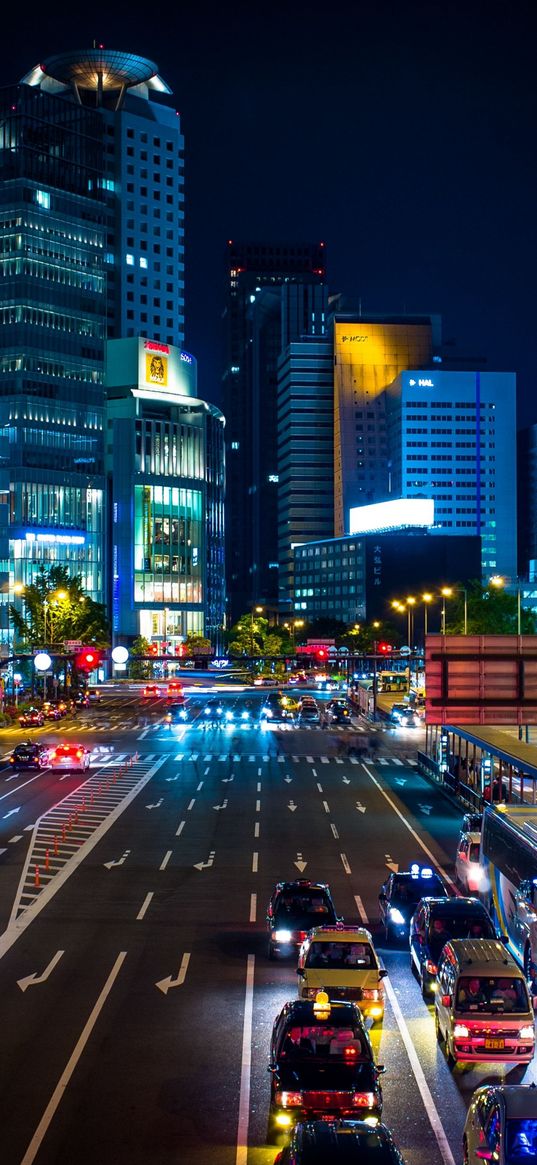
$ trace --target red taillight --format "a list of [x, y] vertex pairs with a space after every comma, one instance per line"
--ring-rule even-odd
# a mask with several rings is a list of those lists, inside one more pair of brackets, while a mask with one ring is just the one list
[[373, 1093], [369, 1092], [361, 1092], [353, 1094], [352, 1101], [354, 1107], [372, 1108], [375, 1103], [375, 1098]]
[[350, 1046], [346, 1046], [343, 1051], [345, 1059], [351, 1059], [356, 1058], [357, 1054], [357, 1048]]
[[276, 1103], [285, 1108], [290, 1107], [298, 1107], [302, 1106], [303, 1100], [302, 1092], [283, 1091], [276, 1094]]
[[433, 975], [437, 974], [438, 967], [435, 963], [428, 959], [426, 961], [426, 968], [429, 974]]
[[83, 751], [82, 749], [78, 749], [76, 752], [76, 756], [79, 758], [83, 756]]

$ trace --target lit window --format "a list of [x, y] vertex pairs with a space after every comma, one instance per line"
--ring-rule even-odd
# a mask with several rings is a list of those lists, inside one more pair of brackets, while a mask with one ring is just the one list
[[231, 449], [234, 450], [239, 450], [241, 444], [237, 441], [232, 441], [231, 444]]
[[279, 481], [279, 475], [277, 474], [269, 474], [267, 480], [271, 483], [278, 483]]
[[45, 209], [50, 209], [50, 192], [39, 189], [35, 191], [35, 200], [38, 205]]
[[141, 268], [147, 269], [148, 265], [148, 261], [146, 257], [142, 256], [139, 260], [139, 264]]
[[134, 265], [134, 255], [130, 253], [126, 253], [126, 261], [127, 265]]

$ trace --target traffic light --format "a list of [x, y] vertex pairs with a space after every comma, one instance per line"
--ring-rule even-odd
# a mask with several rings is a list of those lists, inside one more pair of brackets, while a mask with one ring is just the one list
[[89, 673], [98, 667], [102, 660], [102, 651], [96, 648], [86, 647], [76, 654], [76, 667], [80, 670]]
[[149, 644], [149, 654], [154, 656], [158, 655], [159, 651], [159, 647], [157, 643], [153, 644]]
[[322, 660], [326, 659], [328, 654], [325, 648], [319, 648], [316, 653], [317, 659]]
[[392, 645], [385, 642], [380, 642], [378, 645], [379, 652], [385, 654], [390, 653], [393, 649]]

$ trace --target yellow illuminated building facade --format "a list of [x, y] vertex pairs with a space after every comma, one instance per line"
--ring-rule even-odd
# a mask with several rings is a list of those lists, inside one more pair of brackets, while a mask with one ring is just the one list
[[350, 321], [336, 318], [334, 325], [334, 512], [336, 537], [346, 534], [350, 507], [388, 499], [391, 492], [390, 469], [387, 453], [385, 401], [384, 391], [402, 371], [428, 366], [433, 355], [433, 323], [431, 317], [411, 317], [383, 321], [361, 318]]

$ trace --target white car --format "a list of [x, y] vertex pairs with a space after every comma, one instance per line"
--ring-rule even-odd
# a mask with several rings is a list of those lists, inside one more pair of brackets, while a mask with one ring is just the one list
[[49, 755], [49, 765], [52, 770], [75, 771], [87, 771], [90, 766], [90, 750], [83, 745], [64, 742], [51, 749]]
[[457, 880], [465, 893], [472, 895], [478, 893], [481, 888], [482, 872], [479, 859], [480, 851], [481, 833], [476, 831], [463, 831], [460, 836], [457, 848], [455, 867]]
[[477, 1088], [471, 1099], [463, 1132], [463, 1164], [469, 1165], [486, 1160], [492, 1161], [497, 1165], [513, 1165], [537, 1159], [537, 1089], [534, 1084], [524, 1085], [491, 1084]]

